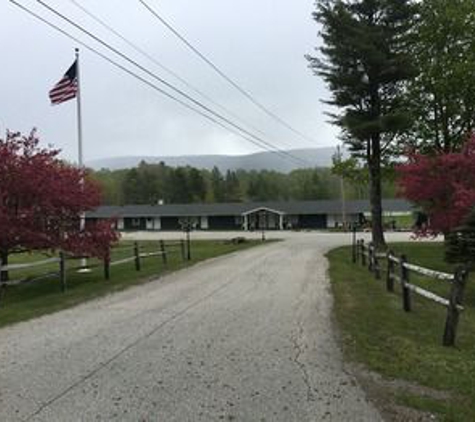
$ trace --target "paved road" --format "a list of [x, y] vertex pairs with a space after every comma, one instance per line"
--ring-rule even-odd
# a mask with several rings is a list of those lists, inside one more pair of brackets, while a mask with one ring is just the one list
[[71, 421], [129, 420], [134, 421], [378, 421], [380, 417], [351, 376], [345, 373], [334, 337], [330, 315], [332, 303], [326, 272], [327, 264], [323, 254], [329, 247], [347, 241], [347, 236], [320, 234], [302, 234], [288, 237], [284, 242], [263, 246], [203, 263], [151, 283], [55, 314], [0, 330], [0, 420]]

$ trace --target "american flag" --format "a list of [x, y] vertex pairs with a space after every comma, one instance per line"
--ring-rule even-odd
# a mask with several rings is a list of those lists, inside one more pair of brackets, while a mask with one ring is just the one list
[[49, 92], [49, 96], [52, 105], [60, 104], [76, 97], [78, 90], [77, 65], [77, 59], [71, 66], [62, 78]]

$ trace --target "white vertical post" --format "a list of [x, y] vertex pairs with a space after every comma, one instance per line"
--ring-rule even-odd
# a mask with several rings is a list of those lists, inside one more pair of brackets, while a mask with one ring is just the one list
[[[77, 93], [76, 97], [77, 103], [77, 119], [78, 141], [78, 166], [80, 170], [84, 169], [83, 151], [82, 130], [81, 98], [80, 68], [79, 57], [79, 49], [77, 48], [75, 49], [76, 59], [76, 67], [77, 89]], [[80, 212], [80, 230], [81, 232], [85, 230], [85, 212]], [[87, 266], [87, 261], [84, 257], [81, 261], [81, 266], [83, 270], [88, 271], [84, 268]], [[81, 179], [81, 189], [84, 185], [84, 179]]]
[[78, 136], [78, 164], [80, 168], [83, 168], [83, 158], [82, 135], [82, 126], [81, 103], [81, 91], [80, 76], [79, 53], [79, 49], [77, 48], [75, 49], [76, 57], [76, 67], [77, 89], [77, 114]]
[[342, 219], [343, 229], [346, 229], [347, 222], [346, 209], [346, 202], [345, 191], [344, 180], [342, 176], [340, 179], [341, 197], [342, 215]]

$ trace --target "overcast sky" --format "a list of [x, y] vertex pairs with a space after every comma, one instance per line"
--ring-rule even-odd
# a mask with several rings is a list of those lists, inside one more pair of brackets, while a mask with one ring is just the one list
[[[337, 145], [337, 130], [326, 122], [325, 107], [320, 101], [329, 97], [321, 80], [311, 73], [304, 58], [319, 43], [317, 24], [310, 18], [315, 5], [311, 0], [148, 0], [149, 4], [233, 79], [276, 114], [315, 141], [313, 145], [300, 138], [264, 114], [189, 51], [136, 0], [77, 0], [86, 8], [196, 87], [249, 123], [266, 133], [266, 139], [282, 149]], [[262, 150], [173, 102], [81, 47], [81, 78], [85, 161], [113, 156], [140, 155], [242, 154]], [[76, 100], [54, 106], [49, 105], [48, 91], [62, 76], [74, 60], [74, 49], [78, 44], [26, 14], [8, 1], [1, 1], [0, 6], [0, 40], [2, 47], [0, 82], [0, 129], [3, 134], [6, 128], [26, 132], [34, 126], [38, 128], [42, 141], [61, 149], [66, 159], [77, 160]], [[182, 84], [135, 52], [122, 41], [102, 28], [68, 0], [44, 0], [50, 5], [90, 30], [165, 79], [183, 89]], [[22, 4], [41, 14], [95, 47], [95, 43], [60, 21], [34, 0], [17, 0]], [[199, 96], [185, 87], [186, 92], [201, 100]]]

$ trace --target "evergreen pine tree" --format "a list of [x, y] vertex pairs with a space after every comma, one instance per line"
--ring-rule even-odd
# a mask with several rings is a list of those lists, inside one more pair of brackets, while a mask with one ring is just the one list
[[381, 166], [389, 152], [393, 141], [411, 126], [411, 121], [405, 101], [405, 85], [414, 75], [410, 53], [411, 33], [416, 10], [412, 0], [318, 0], [314, 19], [322, 25], [321, 35], [325, 44], [317, 50], [322, 57], [307, 57], [315, 74], [322, 76], [332, 93], [332, 100], [328, 103], [340, 109], [339, 113], [332, 116], [334, 123], [342, 129], [344, 139], [352, 152], [365, 160], [369, 171], [370, 199], [371, 205], [373, 242], [378, 246], [385, 245], [383, 230], [382, 215]]

